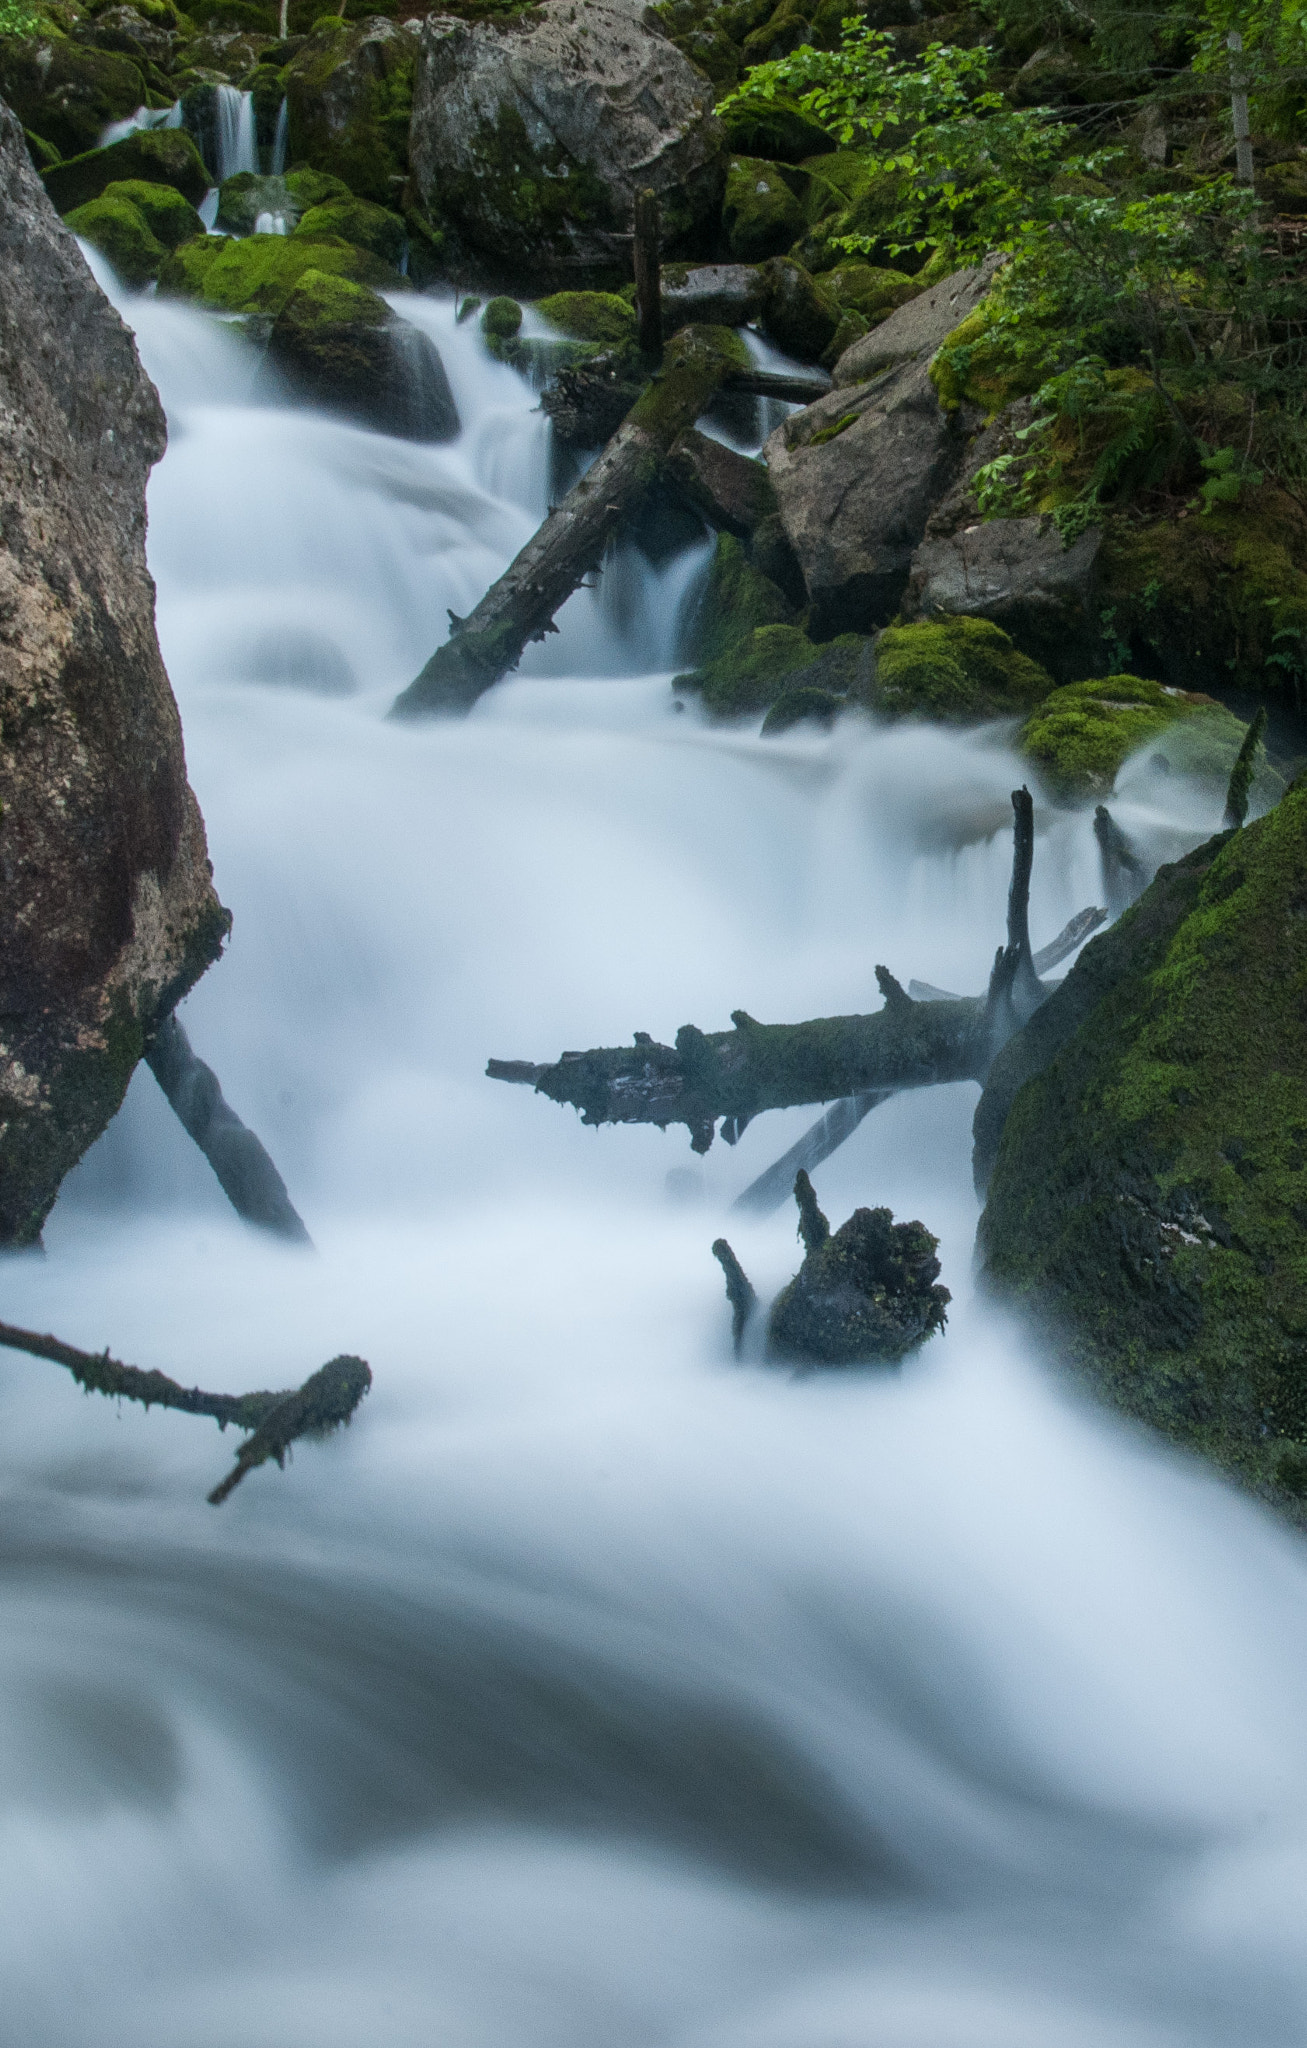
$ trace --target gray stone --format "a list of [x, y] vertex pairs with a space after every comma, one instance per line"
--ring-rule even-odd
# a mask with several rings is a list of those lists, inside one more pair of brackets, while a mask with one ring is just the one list
[[813, 631], [820, 637], [849, 630], [864, 631], [889, 619], [897, 608], [930, 511], [952, 483], [961, 459], [962, 438], [938, 402], [925, 362], [911, 361], [855, 389], [838, 389], [785, 421], [768, 440], [765, 455], [785, 530], [800, 564], [813, 611]]
[[1090, 527], [1067, 549], [1051, 517], [1030, 517], [985, 521], [948, 536], [925, 538], [914, 554], [903, 608], [906, 618], [924, 621], [963, 614], [992, 620], [1060, 679], [1093, 671], [1098, 629], [1096, 599], [1102, 528]]
[[662, 305], [665, 332], [693, 322], [739, 326], [758, 319], [767, 297], [767, 279], [761, 266], [742, 264], [709, 264], [663, 274]]
[[436, 14], [424, 24], [410, 139], [412, 169], [422, 196], [472, 253], [526, 277], [630, 270], [635, 194], [648, 187], [661, 197], [666, 250], [686, 249], [715, 216], [724, 180], [724, 129], [714, 114], [711, 84], [664, 37], [645, 26], [633, 9], [605, 0], [548, 0], [537, 12], [472, 22]]
[[881, 325], [846, 349], [835, 364], [831, 379], [836, 388], [856, 386], [885, 370], [908, 361], [932, 357], [947, 337], [981, 303], [1003, 258], [990, 255], [981, 264], [958, 271], [893, 312]]
[[714, 529], [748, 538], [763, 520], [776, 514], [775, 496], [766, 468], [760, 461], [742, 455], [694, 428], [683, 433], [671, 450], [667, 466], [679, 489]]
[[145, 483], [167, 439], [162, 408], [140, 366], [131, 336], [100, 291], [34, 172], [18, 122], [0, 107], [0, 579], [0, 1244], [33, 1243], [64, 1175], [117, 1111], [136, 1062], [162, 1019], [217, 955], [229, 921], [214, 892], [200, 813], [187, 782], [180, 723], [155, 636], [153, 586], [145, 564]]

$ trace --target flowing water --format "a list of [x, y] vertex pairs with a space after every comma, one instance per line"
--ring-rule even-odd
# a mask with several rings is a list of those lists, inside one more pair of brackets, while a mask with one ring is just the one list
[[[900, 1097], [873, 1114], [815, 1178], [831, 1217], [883, 1202], [940, 1233], [952, 1322], [903, 1372], [799, 1381], [733, 1360], [713, 1241], [731, 1199], [812, 1117], [772, 1114], [695, 1163], [682, 1131], [586, 1131], [571, 1112], [483, 1078], [484, 1061], [725, 1023], [733, 1006], [778, 1019], [870, 1006], [875, 962], [955, 988], [978, 988], [1002, 928], [1015, 765], [1002, 732], [851, 729], [766, 743], [674, 705], [677, 624], [703, 551], [654, 569], [620, 552], [543, 646], [464, 723], [391, 726], [386, 704], [532, 529], [552, 489], [546, 428], [531, 393], [438, 301], [405, 302], [442, 348], [465, 428], [448, 448], [398, 443], [256, 396], [239, 342], [200, 314], [142, 299], [125, 306], [170, 411], [171, 447], [150, 488], [159, 623], [233, 941], [183, 1008], [187, 1030], [279, 1162], [318, 1247], [296, 1254], [244, 1231], [143, 1069], [118, 1120], [66, 1186], [39, 1257], [6, 1266], [6, 1315], [211, 1387], [289, 1385], [341, 1349], [370, 1358], [376, 1385], [351, 1429], [252, 1475], [219, 1513], [203, 1502], [233, 1446], [207, 1424], [84, 1398], [53, 1367], [8, 1355], [0, 1368], [0, 1928], [6, 2039], [39, 2048], [1122, 2048], [1301, 2043], [1307, 2030], [1307, 1580], [1301, 1543], [1201, 1470], [1170, 1459], [1053, 1383], [1025, 1339], [970, 1296], [969, 1086]], [[1037, 945], [1101, 890], [1087, 818], [1040, 814], [1032, 918]], [[1139, 771], [1118, 815], [1157, 858], [1206, 835], [1202, 802]], [[792, 1216], [728, 1226], [760, 1292], [795, 1270]]]

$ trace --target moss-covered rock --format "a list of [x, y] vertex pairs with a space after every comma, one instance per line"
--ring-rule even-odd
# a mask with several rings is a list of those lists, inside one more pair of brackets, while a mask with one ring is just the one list
[[354, 195], [389, 207], [401, 193], [408, 172], [408, 139], [416, 64], [416, 40], [408, 30], [379, 15], [353, 23], [324, 15], [284, 73], [290, 158], [342, 179]]
[[141, 215], [151, 233], [168, 250], [172, 250], [206, 231], [196, 209], [172, 186], [138, 180], [126, 180], [107, 186], [100, 200], [121, 200], [133, 205]]
[[304, 212], [295, 231], [300, 236], [325, 236], [342, 240], [370, 251], [397, 271], [402, 260], [407, 234], [402, 216], [366, 200], [337, 197]]
[[723, 532], [717, 536], [712, 563], [692, 615], [689, 632], [695, 654], [701, 661], [712, 661], [748, 639], [756, 628], [790, 623], [795, 613], [782, 592], [753, 566], [743, 542]]
[[802, 208], [777, 164], [759, 158], [735, 155], [728, 161], [722, 219], [730, 254], [738, 262], [755, 263], [784, 254], [801, 234], [804, 226]]
[[520, 333], [523, 317], [522, 308], [516, 300], [506, 296], [501, 296], [491, 300], [482, 311], [480, 322], [481, 331], [492, 343], [513, 340]]
[[888, 627], [876, 638], [874, 671], [858, 696], [866, 708], [885, 718], [921, 717], [958, 725], [1018, 714], [1043, 701], [1053, 689], [1053, 679], [1042, 666], [1019, 651], [1001, 629], [986, 619], [958, 616], [933, 623]]
[[1285, 493], [1267, 484], [1240, 503], [1180, 519], [1111, 519], [1107, 525], [1101, 559], [1103, 606], [1107, 625], [1120, 642], [1168, 682], [1183, 687], [1252, 689], [1302, 702], [1307, 677], [1307, 512]]
[[627, 350], [634, 347], [636, 340], [636, 317], [631, 303], [616, 294], [599, 292], [560, 292], [539, 300], [537, 311], [563, 334], [575, 340], [597, 344], [606, 349]]
[[785, 353], [803, 362], [819, 362], [836, 336], [841, 320], [840, 308], [799, 263], [787, 257], [773, 258], [763, 267], [765, 297], [760, 321], [767, 336]]
[[425, 334], [398, 321], [379, 294], [345, 277], [309, 269], [303, 272], [278, 312], [268, 340], [268, 362], [306, 398], [374, 430], [413, 440], [446, 441], [459, 431], [458, 416], [438, 352]]
[[[848, 262], [847, 252], [836, 246], [840, 238], [854, 233], [880, 239], [902, 205], [902, 174], [874, 169], [862, 150], [840, 150], [805, 160], [800, 167], [808, 176], [803, 201], [806, 228], [790, 253], [816, 275]], [[878, 248], [876, 254], [884, 263], [890, 259], [888, 248]], [[912, 259], [900, 256], [894, 260], [912, 269]]]
[[[26, 128], [54, 146], [63, 157], [77, 157], [96, 150], [104, 127], [129, 116], [147, 100], [147, 85], [138, 65], [122, 54], [82, 47], [61, 36], [45, 35], [34, 37], [0, 34], [0, 93]], [[99, 186], [67, 202], [74, 206], [98, 194]]]
[[381, 290], [394, 289], [401, 281], [379, 258], [342, 241], [257, 234], [244, 239], [206, 238], [185, 244], [168, 258], [158, 277], [161, 294], [198, 301], [232, 313], [278, 314], [303, 274], [310, 269]]
[[225, 179], [219, 189], [219, 202], [214, 225], [229, 234], [248, 235], [255, 232], [257, 221], [264, 215], [280, 216], [290, 229], [296, 225], [305, 209], [291, 191], [287, 179], [279, 175], [242, 172]]
[[919, 282], [900, 271], [847, 260], [821, 276], [822, 288], [841, 308], [861, 313], [872, 326], [917, 295], [921, 288]]
[[1070, 1362], [1124, 1409], [1222, 1465], [1307, 1520], [1307, 1011], [1307, 786], [1299, 783], [1267, 817], [1166, 870], [1118, 925], [1091, 945], [1033, 1024], [1051, 1032], [1064, 1009], [1074, 1030], [1044, 1068], [1020, 1087], [1006, 1116], [979, 1235], [990, 1285], [1050, 1318]]
[[198, 206], [211, 184], [204, 162], [190, 135], [180, 129], [137, 130], [115, 144], [67, 159], [43, 173], [44, 184], [57, 209], [64, 214], [100, 196], [110, 184], [135, 181], [173, 186], [190, 204]]
[[153, 234], [141, 211], [132, 202], [104, 194], [65, 217], [68, 227], [80, 238], [88, 242], [104, 256], [119, 279], [131, 288], [139, 289], [156, 277], [169, 251]]
[[691, 623], [691, 639], [701, 666], [676, 679], [675, 688], [698, 693], [707, 711], [721, 719], [752, 716], [794, 693], [819, 693], [842, 701], [864, 685], [870, 642], [852, 633], [824, 643], [814, 643], [794, 620], [794, 609], [780, 588], [759, 570], [740, 541], [726, 533], [718, 535], [713, 561]]
[[1202, 693], [1183, 692], [1148, 679], [1122, 674], [1074, 683], [1053, 691], [1028, 718], [1020, 733], [1019, 748], [1035, 767], [1048, 792], [1061, 801], [1083, 801], [1108, 794], [1124, 761], [1148, 742], [1158, 739], [1179, 721], [1202, 721], [1194, 746], [1228, 750], [1231, 766], [1245, 729], [1235, 717]]
[[807, 159], [831, 153], [836, 146], [826, 132], [792, 100], [781, 95], [771, 98], [756, 94], [739, 100], [724, 112], [723, 121], [730, 149], [742, 156], [799, 166]]
[[766, 713], [761, 729], [761, 737], [776, 737], [802, 723], [811, 723], [829, 729], [848, 699], [826, 688], [807, 685], [785, 687]]

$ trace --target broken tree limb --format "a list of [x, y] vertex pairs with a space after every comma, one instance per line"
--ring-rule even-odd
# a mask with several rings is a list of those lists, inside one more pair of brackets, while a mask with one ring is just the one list
[[721, 1266], [724, 1274], [728, 1300], [732, 1310], [732, 1335], [735, 1354], [739, 1356], [747, 1325], [757, 1305], [757, 1296], [727, 1240], [720, 1238], [712, 1244], [712, 1253]]
[[587, 1123], [685, 1123], [695, 1152], [707, 1152], [719, 1118], [730, 1118], [736, 1129], [764, 1110], [969, 1079], [982, 1082], [996, 1053], [1047, 994], [1035, 971], [1028, 935], [1028, 904], [1033, 846], [1033, 806], [1028, 790], [1013, 791], [1014, 851], [1005, 947], [999, 949], [985, 997], [914, 1001], [883, 965], [875, 969], [885, 1006], [874, 1013], [775, 1025], [761, 1024], [742, 1011], [732, 1012], [733, 1031], [706, 1034], [691, 1024], [680, 1027], [673, 1047], [658, 1044], [645, 1032], [636, 1033], [632, 1047], [569, 1052], [553, 1063], [490, 1060], [488, 1077], [531, 1086], [554, 1101], [574, 1105]]
[[245, 1221], [292, 1242], [310, 1246], [309, 1234], [291, 1202], [285, 1184], [265, 1148], [225, 1100], [215, 1072], [195, 1055], [186, 1033], [174, 1015], [163, 1023], [144, 1057], [180, 1122], [209, 1162], [234, 1209]]
[[729, 371], [748, 367], [744, 343], [729, 329], [699, 326], [682, 329], [668, 345], [662, 371], [652, 379], [603, 451], [464, 621], [451, 617], [451, 635], [392, 706], [391, 717], [404, 718], [463, 712], [518, 662], [527, 643], [552, 630], [554, 615], [589, 571], [599, 566], [610, 536], [661, 472], [663, 461], [678, 436], [702, 414]]
[[1240, 829], [1246, 820], [1252, 783], [1256, 772], [1258, 751], [1262, 743], [1267, 721], [1267, 710], [1263, 704], [1259, 709], [1244, 738], [1232, 770], [1227, 789], [1223, 823], [1225, 829]]
[[207, 1498], [217, 1506], [248, 1471], [272, 1456], [281, 1465], [291, 1443], [306, 1434], [320, 1434], [349, 1421], [371, 1384], [372, 1372], [364, 1360], [346, 1354], [327, 1362], [298, 1389], [227, 1395], [186, 1387], [157, 1371], [140, 1369], [114, 1360], [108, 1352], [89, 1353], [49, 1336], [0, 1322], [0, 1345], [62, 1365], [86, 1391], [213, 1418], [224, 1430], [229, 1424], [252, 1433], [238, 1455], [234, 1469]]
[[844, 1097], [834, 1102], [793, 1146], [743, 1190], [731, 1205], [733, 1211], [761, 1215], [771, 1214], [793, 1195], [796, 1174], [801, 1169], [809, 1173], [837, 1150], [875, 1107], [887, 1100], [894, 1091], [884, 1090]]
[[1142, 860], [1129, 839], [1113, 819], [1106, 807], [1100, 804], [1095, 809], [1094, 831], [1099, 850], [1104, 888], [1112, 915], [1119, 916], [1141, 895], [1149, 879]]
[[730, 370], [723, 380], [723, 389], [740, 394], [774, 398], [800, 404], [807, 404], [829, 394], [832, 387], [829, 377], [819, 373], [787, 372], [770, 372], [751, 366]]

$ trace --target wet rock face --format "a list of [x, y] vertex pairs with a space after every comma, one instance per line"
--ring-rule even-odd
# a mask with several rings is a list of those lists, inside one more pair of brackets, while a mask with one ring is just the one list
[[155, 637], [152, 587], [144, 557], [146, 477], [166, 445], [163, 414], [127, 331], [96, 285], [35, 175], [17, 121], [0, 108], [0, 609], [0, 1244], [33, 1242], [65, 1174], [115, 1113], [148, 1037], [219, 951], [230, 921], [214, 892], [200, 813], [187, 783], [180, 724]]
[[650, 187], [661, 196], [666, 249], [688, 248], [715, 213], [722, 190], [724, 131], [714, 115], [712, 86], [668, 41], [646, 28], [633, 10], [602, 0], [578, 8], [570, 0], [550, 0], [529, 16], [470, 23], [436, 14], [424, 26], [410, 142], [414, 175], [427, 207], [449, 224], [469, 254], [521, 275], [629, 272], [635, 194]]
[[1300, 781], [1267, 817], [1164, 868], [1131, 911], [1083, 953], [1064, 983], [994, 1063], [976, 1117], [978, 1178], [990, 1177], [978, 1243], [989, 1285], [1050, 1321], [1069, 1363], [1127, 1411], [1220, 1463], [1307, 1522], [1307, 917], [1307, 788]]
[[1103, 529], [1091, 526], [1066, 548], [1051, 517], [992, 519], [947, 536], [925, 538], [914, 553], [903, 608], [906, 618], [927, 622], [958, 616], [990, 620], [1040, 657], [1057, 677], [1081, 675], [1094, 665], [1099, 639], [1098, 561]]
[[951, 1295], [939, 1284], [938, 1240], [918, 1221], [896, 1224], [889, 1208], [859, 1209], [832, 1234], [804, 1172], [795, 1183], [806, 1255], [800, 1272], [773, 1303], [768, 1326], [769, 1353], [818, 1367], [895, 1362], [943, 1326]]

